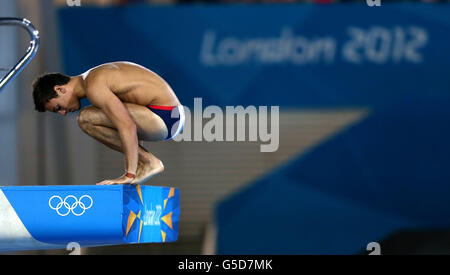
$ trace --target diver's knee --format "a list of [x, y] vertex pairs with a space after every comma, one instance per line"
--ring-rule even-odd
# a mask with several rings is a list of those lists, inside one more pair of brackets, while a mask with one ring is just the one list
[[77, 120], [77, 122], [80, 128], [84, 130], [91, 124], [90, 113], [91, 113], [89, 107], [85, 107], [87, 108], [83, 108], [78, 115]]

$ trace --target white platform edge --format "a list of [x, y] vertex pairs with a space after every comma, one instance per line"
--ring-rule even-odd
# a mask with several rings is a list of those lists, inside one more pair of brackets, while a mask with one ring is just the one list
[[0, 252], [6, 252], [26, 250], [41, 249], [49, 249], [66, 248], [59, 245], [53, 245], [40, 242], [33, 238], [24, 225], [17, 214], [12, 206], [4, 194], [2, 190], [0, 190]]

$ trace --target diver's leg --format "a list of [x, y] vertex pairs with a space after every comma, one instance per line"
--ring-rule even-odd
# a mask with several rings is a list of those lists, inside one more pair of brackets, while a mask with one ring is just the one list
[[[93, 106], [89, 106], [81, 111], [78, 120], [78, 124], [83, 131], [105, 145], [112, 149], [123, 153], [122, 145], [119, 134], [114, 125], [102, 110]], [[124, 104], [127, 108], [132, 118], [135, 122], [137, 126], [138, 140], [155, 141], [164, 140], [167, 135], [167, 128], [161, 118], [146, 107], [133, 104]], [[143, 147], [139, 146], [138, 150], [139, 158], [138, 169], [136, 173], [136, 177], [133, 183], [139, 183], [163, 171], [164, 167], [161, 161]]]

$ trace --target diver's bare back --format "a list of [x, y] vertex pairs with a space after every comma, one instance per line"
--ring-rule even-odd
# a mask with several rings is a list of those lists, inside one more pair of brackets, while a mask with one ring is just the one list
[[109, 89], [124, 103], [131, 103], [143, 106], [153, 105], [168, 106], [174, 106], [181, 105], [175, 94], [167, 82], [155, 73], [148, 69], [134, 63], [126, 62], [114, 62], [100, 65], [88, 71], [82, 75], [88, 89], [89, 83], [99, 79], [106, 82]]

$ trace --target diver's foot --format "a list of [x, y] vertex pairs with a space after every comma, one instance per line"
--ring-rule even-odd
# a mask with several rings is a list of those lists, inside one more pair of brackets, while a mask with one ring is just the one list
[[162, 162], [158, 159], [153, 159], [155, 160], [147, 161], [139, 161], [135, 179], [133, 180], [132, 184], [141, 184], [155, 175], [160, 173], [164, 171], [164, 167]]

